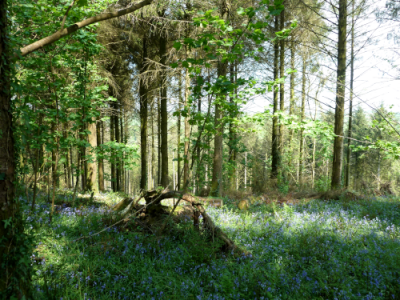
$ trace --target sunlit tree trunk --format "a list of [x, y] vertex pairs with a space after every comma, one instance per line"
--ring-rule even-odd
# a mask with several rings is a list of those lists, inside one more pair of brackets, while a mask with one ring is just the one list
[[343, 138], [344, 116], [345, 85], [346, 81], [346, 54], [347, 32], [347, 0], [339, 0], [339, 4], [338, 47], [337, 68], [336, 97], [335, 120], [335, 125], [334, 132], [336, 136], [334, 140], [333, 161], [332, 169], [331, 188], [333, 189], [337, 189], [341, 187], [342, 164], [343, 160]]
[[[100, 192], [104, 192], [105, 191], [104, 180], [104, 163], [103, 158], [99, 158], [98, 161], [98, 180], [99, 190]], [[98, 116], [97, 121], [96, 131], [97, 145], [98, 147], [103, 144], [102, 138], [101, 135], [101, 131], [103, 128], [103, 122]]]
[[352, 3], [352, 8], [353, 12], [352, 16], [351, 43], [351, 61], [350, 65], [351, 69], [350, 74], [350, 88], [349, 111], [349, 117], [348, 130], [347, 151], [346, 174], [346, 180], [345, 184], [346, 188], [349, 188], [350, 180], [350, 176], [351, 154], [351, 150], [350, 145], [351, 147], [352, 129], [353, 107], [353, 96], [354, 74], [354, 38], [355, 40], [354, 29], [355, 23], [354, 16], [355, 12], [354, 8], [355, 4], [355, 0]]
[[[290, 74], [290, 100], [289, 115], [293, 115], [294, 114], [295, 98], [294, 100], [295, 79], [295, 74], [294, 72]], [[293, 39], [292, 38], [290, 45], [290, 55], [291, 53], [290, 60], [290, 66], [291, 70], [295, 70], [295, 44]], [[292, 128], [289, 133], [289, 142], [288, 142], [291, 153], [289, 160], [289, 167], [293, 166], [292, 165], [293, 149], [292, 150], [293, 145], [292, 144], [294, 131]]]
[[95, 154], [94, 150], [97, 146], [96, 118], [95, 120], [94, 116], [92, 121], [88, 126], [88, 131], [90, 131], [89, 135], [88, 136], [88, 141], [90, 145], [91, 149], [89, 153], [91, 157], [87, 165], [88, 165], [87, 180], [86, 178], [87, 185], [87, 189], [90, 191], [97, 191], [97, 167]]
[[186, 68], [185, 83], [185, 101], [184, 105], [188, 112], [186, 118], [185, 116], [184, 125], [184, 131], [185, 136], [184, 147], [184, 162], [183, 173], [184, 171], [183, 178], [183, 187], [184, 191], [186, 191], [189, 185], [189, 162], [190, 156], [189, 152], [190, 140], [189, 142], [190, 136], [190, 127], [191, 127], [189, 122], [190, 120], [190, 111], [189, 96], [190, 78], [188, 72]]
[[[301, 121], [303, 121], [305, 117], [305, 107], [306, 89], [305, 91], [306, 85], [306, 60], [303, 56], [302, 77], [302, 88], [301, 109]], [[300, 134], [300, 141], [299, 162], [299, 184], [301, 185], [303, 182], [304, 159], [304, 129], [301, 129]]]

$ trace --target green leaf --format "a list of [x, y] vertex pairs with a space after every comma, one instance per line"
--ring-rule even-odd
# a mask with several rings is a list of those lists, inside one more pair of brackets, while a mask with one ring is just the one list
[[169, 65], [173, 68], [177, 68], [178, 67], [178, 63], [174, 62], [176, 63], [172, 63]]
[[181, 49], [182, 45], [181, 43], [176, 41], [175, 43], [174, 41], [173, 47], [178, 51]]
[[88, 0], [78, 0], [77, 5], [79, 6], [77, 7], [87, 6], [88, 4]]

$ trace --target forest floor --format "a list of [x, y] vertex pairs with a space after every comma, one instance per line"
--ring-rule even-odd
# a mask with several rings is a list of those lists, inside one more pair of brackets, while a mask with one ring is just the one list
[[254, 198], [248, 210], [238, 210], [234, 200], [225, 198], [223, 208], [206, 207], [207, 212], [224, 232], [241, 247], [249, 251], [249, 255], [240, 257], [220, 251], [219, 241], [211, 242], [204, 231], [193, 230], [193, 221], [189, 219], [174, 225], [161, 236], [141, 229], [137, 223], [127, 227], [112, 227], [101, 233], [88, 238], [84, 238], [100, 231], [113, 223], [110, 207], [122, 198], [114, 194], [100, 195], [92, 201], [87, 197], [79, 197], [75, 203], [71, 203], [71, 194], [58, 195], [56, 211], [51, 224], [49, 220], [50, 205], [40, 198], [32, 215], [26, 207], [25, 216], [37, 244], [32, 260], [34, 267], [33, 279], [35, 299], [253, 299], [400, 299], [400, 199], [394, 196], [354, 200], [298, 200], [289, 204]]

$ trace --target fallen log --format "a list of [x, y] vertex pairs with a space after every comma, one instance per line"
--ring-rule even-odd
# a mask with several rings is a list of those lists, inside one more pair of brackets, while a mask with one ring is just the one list
[[[125, 219], [134, 214], [137, 215], [139, 210], [147, 215], [152, 219], [158, 218], [162, 215], [167, 214], [167, 208], [161, 205], [161, 201], [166, 199], [177, 198], [179, 199], [177, 205], [181, 200], [190, 203], [193, 213], [194, 227], [199, 230], [199, 221], [201, 216], [203, 220], [203, 227], [209, 234], [212, 241], [219, 239], [224, 243], [220, 250], [227, 252], [231, 252], [237, 255], [248, 255], [249, 253], [239, 247], [217, 226], [215, 224], [210, 216], [206, 212], [204, 208], [204, 203], [207, 203], [209, 199], [201, 197], [198, 197], [178, 191], [173, 191], [165, 190], [161, 192], [159, 191], [154, 190], [150, 191], [147, 191], [142, 194], [137, 201], [131, 198], [125, 198], [114, 206], [114, 210], [121, 215]], [[146, 205], [139, 208], [137, 202], [144, 197]], [[171, 213], [173, 213], [175, 206]]]

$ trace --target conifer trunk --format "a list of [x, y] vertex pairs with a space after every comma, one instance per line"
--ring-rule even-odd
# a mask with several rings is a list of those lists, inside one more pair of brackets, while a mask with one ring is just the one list
[[169, 184], [168, 167], [168, 124], [167, 119], [168, 115], [167, 108], [167, 86], [165, 68], [166, 63], [167, 41], [166, 37], [160, 37], [159, 43], [160, 61], [162, 70], [160, 75], [161, 79], [160, 81], [161, 113], [161, 175], [161, 186], [167, 188]]
[[[104, 171], [103, 166], [104, 168], [104, 163], [103, 158], [100, 157], [98, 160], [98, 184], [100, 193], [105, 191], [104, 182]], [[96, 133], [97, 141], [97, 145], [98, 147], [103, 144], [101, 137], [101, 130], [103, 127], [103, 121], [102, 121], [99, 116], [97, 119]]]
[[[280, 162], [279, 143], [279, 130], [278, 117], [274, 115], [273, 117], [272, 136], [272, 151], [271, 156], [272, 154], [271, 177], [272, 179], [277, 178], [279, 167]], [[279, 57], [279, 44], [275, 41], [274, 48], [274, 59], [273, 74], [274, 82], [278, 77], [278, 73], [279, 67], [278, 69]], [[274, 114], [278, 112], [278, 91], [276, 87], [274, 87], [273, 96], [273, 112]], [[275, 32], [279, 30], [279, 21], [278, 16], [275, 16], [274, 24], [275, 28]]]
[[351, 61], [350, 65], [351, 69], [350, 76], [350, 89], [349, 110], [349, 114], [348, 133], [347, 150], [346, 173], [346, 182], [345, 184], [346, 188], [349, 188], [350, 182], [350, 172], [351, 154], [351, 150], [350, 145], [351, 147], [352, 129], [353, 106], [353, 96], [354, 74], [354, 38], [355, 40], [354, 29], [355, 25], [354, 16], [355, 11], [354, 8], [355, 5], [353, 0], [352, 5], [352, 10], [353, 10], [352, 14], [351, 45]]
[[140, 124], [141, 140], [141, 169], [140, 190], [147, 190], [148, 185], [147, 170], [147, 123], [148, 113], [147, 88], [145, 82], [144, 74], [143, 73], [147, 70], [145, 65], [147, 57], [147, 40], [145, 36], [142, 41], [143, 47], [142, 52], [142, 65], [140, 71], [141, 71], [141, 75], [139, 83], [140, 103], [140, 118], [141, 126]]
[[[306, 90], [305, 92], [306, 84], [306, 60], [303, 56], [302, 77], [302, 88], [301, 109], [301, 121], [303, 121], [305, 117], [305, 104]], [[299, 184], [301, 185], [303, 182], [303, 173], [304, 165], [303, 167], [304, 161], [304, 129], [302, 128], [300, 132], [300, 142], [299, 163]]]
[[88, 162], [88, 169], [86, 183], [87, 181], [87, 190], [90, 191], [97, 191], [97, 167], [96, 162], [95, 151], [94, 151], [97, 146], [97, 137], [96, 120], [93, 116], [92, 122], [88, 125], [88, 129], [90, 132], [88, 136], [88, 141], [90, 145], [91, 148], [90, 153], [91, 158]]
[[341, 187], [342, 164], [343, 160], [343, 139], [344, 117], [345, 84], [346, 82], [346, 55], [347, 33], [347, 0], [339, 0], [339, 18], [338, 47], [337, 68], [336, 97], [335, 120], [335, 125], [334, 132], [336, 136], [334, 142], [331, 188], [333, 189], [337, 189]]
[[[285, 70], [284, 71], [285, 63], [285, 41], [283, 38], [280, 42], [280, 71], [279, 69], [280, 78], [283, 78]], [[282, 123], [280, 123], [279, 126], [279, 148], [280, 156], [282, 156], [284, 150], [283, 147], [284, 127]], [[285, 107], [284, 106], [284, 99], [285, 93], [284, 86], [284, 82], [280, 83], [280, 112], [284, 112]], [[281, 13], [280, 18], [280, 28], [281, 32], [284, 28], [285, 16], [285, 11], [284, 9]]]

